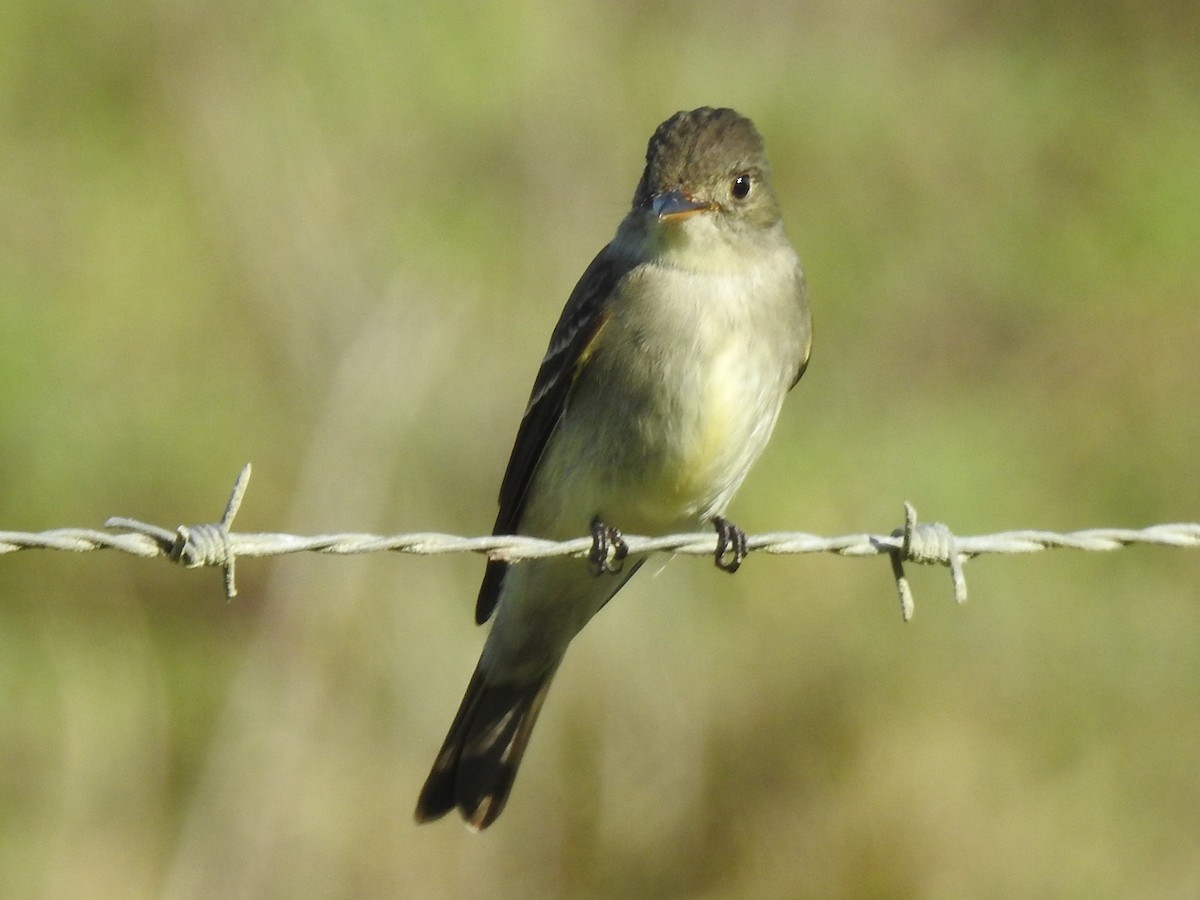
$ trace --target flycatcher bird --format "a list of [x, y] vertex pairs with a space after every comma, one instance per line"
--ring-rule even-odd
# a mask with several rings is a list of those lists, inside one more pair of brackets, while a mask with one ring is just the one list
[[418, 800], [415, 819], [424, 823], [457, 808], [473, 831], [488, 827], [502, 811], [548, 688], [571, 640], [639, 568], [646, 554], [628, 554], [619, 530], [653, 536], [712, 522], [718, 534], [716, 565], [733, 572], [746, 554], [746, 534], [723, 518], [727, 506], [769, 439], [785, 396], [806, 368], [811, 342], [809, 309], [801, 264], [785, 233], [761, 137], [750, 120], [729, 109], [702, 108], [676, 114], [660, 125], [648, 143], [645, 167], [628, 214], [578, 282], [561, 315], [535, 380], [500, 489], [495, 535], [521, 534], [562, 541], [592, 530], [591, 564], [572, 558], [488, 562], [475, 609], [478, 623], [496, 617], [465, 695]]

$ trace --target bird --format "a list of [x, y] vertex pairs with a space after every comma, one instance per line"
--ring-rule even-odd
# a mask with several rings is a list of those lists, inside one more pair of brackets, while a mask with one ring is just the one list
[[612, 239], [593, 259], [568, 298], [536, 376], [500, 488], [494, 533], [562, 540], [592, 532], [590, 559], [559, 557], [515, 562], [488, 560], [476, 603], [476, 623], [493, 621], [476, 668], [416, 805], [416, 822], [430, 822], [457, 808], [469, 830], [482, 831], [502, 813], [550, 684], [572, 639], [645, 562], [646, 554], [630, 553], [622, 534], [655, 535], [711, 523], [719, 536], [713, 561], [722, 569], [735, 572], [747, 553], [745, 532], [725, 518], [726, 508], [771, 436], [785, 396], [808, 367], [812, 333], [805, 275], [785, 231], [762, 139], [751, 120], [728, 108], [703, 107], [676, 113], [658, 126], [648, 143], [645, 164], [629, 210]]

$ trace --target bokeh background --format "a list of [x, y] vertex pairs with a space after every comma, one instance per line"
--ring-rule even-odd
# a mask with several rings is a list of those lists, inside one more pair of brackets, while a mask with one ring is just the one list
[[[753, 117], [766, 137], [791, 234], [807, 266], [816, 322], [814, 361], [732, 513], [749, 531], [886, 532], [900, 524], [904, 499], [964, 535], [1025, 527], [1135, 526], [1200, 519], [1200, 53], [1200, 6], [1190, 2], [664, 3], [527, 0], [502, 4], [8, 0], [0, 45], [0, 530], [99, 525], [113, 514], [173, 525], [216, 520], [242, 463], [256, 468], [237, 526], [242, 531], [488, 531], [506, 455], [549, 332], [574, 281], [626, 211], [653, 127], [678, 108], [729, 104]], [[578, 639], [556, 681], [505, 817], [481, 837], [448, 820], [418, 829], [410, 810], [483, 642], [471, 619], [481, 559], [385, 555], [242, 562], [236, 602], [223, 600], [219, 574], [117, 555], [33, 551], [0, 556], [0, 892], [6, 897], [923, 897], [1200, 897], [1200, 554], [1137, 547], [1117, 553], [990, 557], [968, 565], [972, 601], [956, 608], [944, 570], [914, 571], [917, 618], [902, 625], [886, 560], [754, 557], [734, 579], [691, 557], [645, 571]]]

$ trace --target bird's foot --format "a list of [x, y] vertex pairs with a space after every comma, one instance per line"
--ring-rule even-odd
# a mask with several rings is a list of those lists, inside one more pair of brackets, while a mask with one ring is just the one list
[[588, 557], [593, 575], [598, 576], [607, 573], [616, 573], [621, 571], [625, 559], [628, 554], [628, 546], [624, 540], [620, 531], [605, 524], [597, 515], [591, 522], [591, 528], [593, 543]]
[[743, 530], [722, 516], [717, 516], [712, 520], [717, 533], [717, 543], [714, 559], [715, 565], [719, 568], [730, 573], [736, 572], [747, 555], [747, 536]]

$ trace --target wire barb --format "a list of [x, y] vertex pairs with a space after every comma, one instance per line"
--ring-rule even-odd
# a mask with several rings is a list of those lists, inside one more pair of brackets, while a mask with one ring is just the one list
[[[239, 474], [221, 520], [215, 524], [179, 526], [173, 531], [134, 519], [113, 517], [104, 525], [121, 533], [69, 528], [33, 533], [0, 531], [0, 555], [26, 549], [70, 550], [77, 553], [110, 548], [144, 558], [161, 556], [190, 568], [213, 566], [224, 568], [226, 597], [236, 597], [235, 562], [238, 557], [268, 557], [300, 552], [319, 552], [343, 555], [387, 551], [425, 555], [471, 552], [510, 562], [563, 555], [586, 559], [594, 544], [590, 536], [559, 542], [518, 535], [467, 537], [435, 533], [409, 533], [390, 536], [356, 533], [308, 536], [275, 533], [241, 534], [230, 531], [246, 491], [252, 468], [248, 463]], [[888, 535], [854, 534], [830, 537], [798, 532], [782, 532], [747, 536], [746, 551], [786, 554], [829, 552], [848, 557], [889, 556], [905, 622], [912, 618], [916, 604], [903, 564], [942, 565], [949, 567], [956, 601], [964, 603], [968, 595], [964, 569], [965, 561], [984, 554], [1032, 553], [1054, 548], [1108, 552], [1135, 544], [1186, 548], [1200, 548], [1200, 523], [1159, 524], [1142, 529], [1101, 528], [1065, 533], [1030, 530], [957, 537], [946, 524], [918, 522], [914, 505], [905, 502], [905, 525]], [[706, 532], [652, 537], [621, 535], [629, 554], [660, 552], [714, 556], [720, 536]]]
[[217, 524], [181, 525], [174, 532], [134, 519], [114, 517], [106, 521], [106, 527], [121, 529], [148, 537], [157, 542], [166, 558], [190, 568], [220, 565], [224, 570], [225, 593], [228, 599], [236, 598], [235, 565], [236, 556], [231, 539], [230, 527], [245, 495], [252, 469], [248, 462], [238, 475], [221, 520]]
[[905, 622], [910, 621], [915, 611], [915, 602], [903, 565], [907, 561], [926, 565], [938, 564], [950, 567], [956, 603], [966, 603], [968, 593], [963, 566], [966, 558], [958, 550], [958, 540], [949, 527], [941, 523], [918, 524], [915, 507], [907, 500], [904, 504], [905, 514], [905, 526], [892, 532], [892, 538], [901, 538], [900, 546], [890, 551], [893, 573], [900, 597], [902, 617]]

